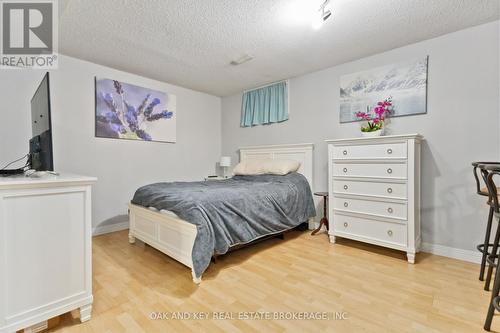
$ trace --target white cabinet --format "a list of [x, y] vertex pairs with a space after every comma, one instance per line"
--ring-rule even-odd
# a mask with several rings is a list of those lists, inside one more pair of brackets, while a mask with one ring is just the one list
[[331, 242], [335, 243], [336, 237], [343, 237], [405, 251], [410, 263], [414, 263], [416, 253], [419, 249], [421, 241], [420, 222], [420, 157], [422, 136], [418, 134], [332, 140], [327, 140], [329, 160], [329, 214], [331, 226], [329, 233]]
[[47, 174], [38, 178], [18, 177], [0, 177], [0, 333], [14, 332], [75, 309], [80, 309], [80, 316], [82, 321], [90, 320], [92, 304], [91, 220], [91, 184], [95, 182], [95, 178], [67, 175], [58, 176]]

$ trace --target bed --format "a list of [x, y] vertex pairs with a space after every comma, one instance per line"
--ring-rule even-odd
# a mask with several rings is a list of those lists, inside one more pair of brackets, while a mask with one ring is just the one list
[[[129, 206], [130, 223], [129, 242], [134, 243], [136, 238], [157, 249], [190, 268], [194, 283], [200, 283], [202, 274], [210, 262], [211, 255], [227, 252], [228, 248], [250, 242], [260, 238], [291, 229], [301, 223], [308, 222], [311, 227], [314, 208], [312, 201], [311, 187], [313, 176], [312, 156], [313, 152], [313, 144], [291, 144], [240, 148], [240, 161], [246, 161], [266, 159], [286, 159], [300, 162], [300, 167], [297, 172], [282, 176], [263, 175], [259, 176], [236, 176], [229, 180], [182, 183], [160, 183], [148, 185], [138, 190]], [[286, 215], [282, 211], [284, 205], [288, 205]], [[222, 204], [222, 208], [212, 208], [216, 204]], [[244, 218], [246, 223], [237, 223]], [[197, 221], [210, 221], [204, 224]], [[168, 206], [169, 210], [161, 209]]]

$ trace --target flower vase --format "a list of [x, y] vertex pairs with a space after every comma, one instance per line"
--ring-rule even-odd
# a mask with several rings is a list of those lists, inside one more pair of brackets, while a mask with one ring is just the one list
[[384, 127], [383, 127], [380, 129], [375, 131], [367, 132], [361, 132], [362, 137], [376, 137], [383, 136], [384, 134]]

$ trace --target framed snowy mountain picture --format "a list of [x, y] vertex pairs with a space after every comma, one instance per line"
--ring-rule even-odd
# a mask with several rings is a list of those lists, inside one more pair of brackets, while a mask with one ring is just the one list
[[340, 80], [340, 107], [339, 114], [341, 123], [357, 121], [355, 113], [370, 110], [380, 101], [392, 97], [393, 108], [389, 117], [394, 117], [421, 114], [427, 113], [427, 79], [428, 57], [426, 57], [355, 73], [342, 76]]
[[163, 142], [176, 143], [176, 95], [105, 78], [96, 78], [95, 82], [96, 88], [96, 128], [95, 133], [96, 137]]

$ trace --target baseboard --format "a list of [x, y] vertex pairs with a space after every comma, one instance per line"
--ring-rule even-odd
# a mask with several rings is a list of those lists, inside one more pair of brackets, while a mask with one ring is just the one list
[[[421, 242], [420, 252], [424, 252], [455, 259], [469, 262], [474, 263], [481, 263], [481, 253], [477, 251], [466, 250], [462, 249], [449, 247], [441, 245]], [[315, 221], [309, 225], [314, 227], [312, 228], [316, 228], [320, 224]]]
[[481, 263], [481, 253], [477, 251], [466, 250], [462, 249], [454, 248], [441, 245], [426, 243], [421, 243], [421, 251], [424, 252], [433, 254], [447, 257], [460, 260], [475, 263]]
[[93, 230], [93, 236], [96, 236], [109, 233], [128, 229], [129, 227], [129, 221], [124, 221], [124, 222], [109, 224], [101, 226], [96, 226]]

